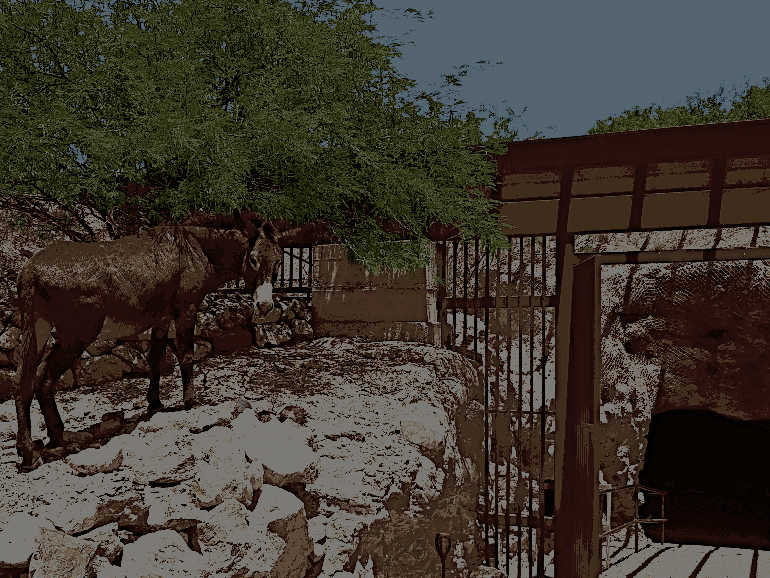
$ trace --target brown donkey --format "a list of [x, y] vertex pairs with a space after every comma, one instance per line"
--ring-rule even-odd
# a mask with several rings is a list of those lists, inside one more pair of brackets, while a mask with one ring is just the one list
[[[271, 224], [260, 220], [252, 214], [241, 213], [232, 217], [196, 218], [183, 225], [155, 227], [135, 236], [127, 236], [114, 241], [89, 243], [57, 242], [33, 256], [21, 270], [17, 283], [22, 322], [22, 343], [14, 393], [17, 413], [17, 451], [22, 458], [19, 470], [29, 471], [37, 467], [31, 437], [30, 405], [34, 394], [38, 399], [52, 447], [61, 446], [64, 440], [64, 426], [55, 402], [55, 384], [96, 338], [116, 339], [130, 337], [151, 328], [151, 343], [149, 352], [150, 382], [147, 397], [150, 413], [162, 408], [159, 395], [160, 362], [164, 354], [170, 321], [174, 319], [176, 353], [181, 370], [185, 408], [195, 405], [193, 377], [194, 326], [201, 301], [207, 293], [242, 275], [254, 299], [254, 308], [264, 314], [273, 308], [272, 287], [282, 256], [277, 234]], [[50, 352], [42, 358], [52, 328], [56, 329], [56, 337]]]

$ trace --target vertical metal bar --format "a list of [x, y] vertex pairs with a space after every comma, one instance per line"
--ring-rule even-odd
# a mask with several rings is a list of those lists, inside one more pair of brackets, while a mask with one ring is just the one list
[[[495, 505], [496, 536], [499, 536], [499, 522], [497, 522], [500, 513], [499, 502], [499, 445], [500, 441], [499, 436], [499, 411], [496, 411], [494, 420], [495, 450], [494, 458], [495, 468], [495, 476], [494, 480], [496, 507]], [[501, 340], [499, 335], [497, 335], [495, 345], [496, 353], [494, 401], [496, 410], [500, 410], [500, 367], [502, 358], [501, 351]], [[496, 249], [496, 284], [494, 293], [496, 298], [500, 297], [500, 284], [501, 272], [500, 249]], [[499, 309], [494, 310], [495, 319], [499, 327], [500, 323], [499, 314]], [[508, 543], [506, 539], [504, 546], [504, 556], [507, 558]], [[489, 339], [490, 329], [487, 325], [487, 339]], [[499, 563], [495, 566], [499, 568]]]
[[[495, 492], [493, 497], [494, 511], [494, 544], [495, 548], [494, 552], [495, 568], [499, 567], [499, 523], [498, 519], [499, 505], [497, 493], [497, 455], [495, 449], [495, 458], [493, 462], [494, 474], [491, 485]], [[487, 398], [489, 398], [489, 391], [490, 387], [489, 378], [490, 350], [489, 343], [490, 336], [489, 325], [489, 306], [484, 306], [484, 329], [485, 333], [484, 342], [484, 356], [485, 388], [487, 392]], [[490, 296], [489, 257], [489, 249], [485, 249], [485, 285], [484, 296], [488, 298]], [[495, 403], [495, 411], [493, 414], [493, 427], [492, 432], [487, 431], [491, 436], [495, 436], [494, 440], [496, 449], [497, 403]], [[496, 395], [492, 397], [495, 402]]]
[[304, 248], [299, 246], [299, 270], [298, 287], [303, 289], [303, 267], [304, 263], [303, 259], [304, 255]]
[[464, 260], [463, 264], [464, 274], [464, 278], [463, 295], [464, 299], [463, 312], [463, 331], [461, 344], [464, 348], [466, 346], [467, 324], [467, 313], [468, 309], [467, 305], [468, 281], [468, 244], [466, 240], [464, 243]]
[[309, 276], [310, 280], [309, 287], [310, 293], [312, 296], [312, 286], [314, 261], [313, 260], [313, 246], [309, 247]]
[[293, 287], [294, 270], [293, 272], [294, 258], [294, 248], [290, 246], [289, 251], [289, 287]]
[[[487, 372], [485, 370], [484, 389], [484, 492], [483, 496], [484, 500], [484, 533], [485, 563], [489, 565], [489, 524], [488, 520], [489, 514], [489, 427], [488, 419], [489, 415], [489, 404]], [[479, 241], [477, 237], [474, 241], [474, 284], [473, 333], [473, 351], [474, 359], [478, 361], [478, 319], [479, 315], [478, 306], [478, 289]]]
[[663, 519], [661, 525], [661, 544], [665, 544], [665, 494], [661, 494], [661, 519]]
[[638, 503], [639, 499], [639, 495], [638, 482], [634, 488], [634, 498], [635, 516], [634, 533], [635, 547], [635, 551], [637, 554], [639, 550], [638, 545], [638, 536], [639, 522], [638, 524], [639, 516], [639, 505]]
[[[517, 498], [520, 493], [518, 489], [523, 486], [523, 465], [521, 455], [522, 438], [523, 385], [523, 345], [522, 322], [522, 314], [523, 308], [517, 300], [518, 345], [518, 424], [517, 447], [517, 464], [518, 468], [517, 487]], [[521, 578], [522, 572], [522, 525], [521, 510], [523, 504], [518, 507], [517, 517], [518, 529], [518, 570], [517, 577]], [[519, 237], [519, 256], [517, 281], [518, 295], [522, 294], [521, 287], [519, 283], [520, 282], [524, 266], [523, 255], [523, 237]]]
[[[540, 443], [540, 465], [538, 482], [539, 516], [540, 523], [538, 534], [538, 576], [544, 576], [545, 518], [545, 495], [543, 486], [545, 454], [546, 408], [545, 382], [546, 370], [546, 346], [545, 342], [546, 334], [546, 307], [540, 307], [541, 317], [540, 352], [541, 380]], [[542, 236], [541, 266], [542, 296], [546, 296], [546, 237]]]
[[[534, 372], [535, 358], [534, 336], [535, 330], [535, 310], [530, 301], [528, 315], [529, 329], [529, 426], [527, 436], [527, 451], [529, 452], [532, 447], [532, 436], [533, 424], [535, 413], [535, 370]], [[535, 237], [529, 237], [529, 295], [535, 295]], [[529, 520], [534, 520], [533, 512], [534, 498], [532, 491], [532, 470], [529, 471], [527, 488], [529, 497], [529, 507], [527, 510]], [[532, 523], [529, 526], [529, 540], [527, 553], [529, 565], [529, 576], [532, 578]]]
[[[511, 378], [512, 336], [513, 329], [512, 324], [512, 311], [511, 307], [507, 307], [507, 321], [506, 344], [507, 358], [506, 381], [506, 409], [511, 409], [513, 406], [513, 390]], [[506, 457], [506, 574], [510, 574], [510, 513], [511, 503], [510, 496], [511, 474], [511, 463], [513, 447], [507, 449], [508, 453]], [[509, 245], [507, 250], [508, 266], [508, 275], [507, 279], [508, 289], [507, 294], [510, 296], [512, 287], [511, 267], [513, 238], [509, 236]], [[513, 420], [511, 414], [506, 411], [506, 422], [509, 430], [513, 428]]]
[[284, 288], [284, 274], [286, 255], [285, 250], [282, 250], [281, 266], [280, 279], [280, 286]]
[[[456, 239], [453, 243], [453, 250], [452, 261], [453, 265], [452, 286], [452, 295], [455, 300], [457, 296], [457, 271], [458, 249], [458, 242]], [[451, 344], [451, 349], [454, 350], [456, 345], [457, 321], [457, 309], [455, 306], [452, 310], [453, 321], [452, 330], [453, 334]]]
[[439, 302], [439, 321], [440, 343], [440, 347], [446, 347], [445, 327], [447, 323], [446, 314], [446, 302], [448, 275], [447, 274], [447, 244], [445, 240], [440, 243], [441, 261], [440, 283], [438, 289], [440, 299]]

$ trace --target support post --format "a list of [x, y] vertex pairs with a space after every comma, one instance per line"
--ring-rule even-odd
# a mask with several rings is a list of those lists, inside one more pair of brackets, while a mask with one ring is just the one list
[[[592, 578], [599, 575], [601, 562], [600, 544], [599, 540], [601, 515], [599, 498], [598, 457], [594, 448], [599, 406], [600, 342], [600, 264], [598, 258], [591, 258], [574, 266], [569, 315], [560, 309], [559, 322], [560, 342], [569, 352], [568, 375], [560, 374], [561, 391], [557, 391], [557, 418], [563, 434], [563, 449], [558, 457], [561, 475], [558, 509], [556, 517], [556, 570], [558, 578]], [[562, 285], [562, 299], [566, 298], [570, 285]], [[570, 265], [565, 258], [565, 269]]]

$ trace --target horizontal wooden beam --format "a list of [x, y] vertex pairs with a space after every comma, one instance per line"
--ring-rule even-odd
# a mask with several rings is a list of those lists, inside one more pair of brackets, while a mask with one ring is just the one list
[[757, 247], [753, 248], [690, 250], [686, 249], [679, 250], [643, 251], [616, 253], [604, 253], [595, 256], [601, 265], [648, 263], [701, 262], [716, 261], [747, 260], [770, 260], [770, 247]]
[[579, 167], [583, 166], [635, 165], [639, 163], [647, 163], [709, 158], [718, 153], [728, 157], [770, 153], [770, 119], [656, 129], [561, 138], [520, 141], [510, 144], [507, 152], [498, 158], [498, 174], [502, 176], [518, 172], [556, 170], [568, 165]]
[[[718, 204], [711, 203], [711, 190], [696, 190], [643, 193], [640, 215], [634, 215], [634, 194], [582, 197], [570, 198], [567, 232], [575, 234], [702, 228], [720, 226], [746, 226], [770, 224], [770, 186], [762, 187], [723, 188]], [[557, 232], [560, 199], [544, 199], [508, 202], [503, 202], [500, 207], [503, 222], [512, 227], [512, 235], [551, 235]]]

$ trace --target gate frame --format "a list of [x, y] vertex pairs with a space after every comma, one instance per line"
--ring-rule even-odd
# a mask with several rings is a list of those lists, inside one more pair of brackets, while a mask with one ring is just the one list
[[[720, 261], [741, 261], [770, 260], [770, 247], [728, 249], [637, 251], [606, 253], [573, 253], [571, 243], [565, 253], [562, 291], [557, 322], [557, 347], [562, 344], [561, 354], [557, 353], [557, 439], [561, 430], [564, 435], [562, 450], [557, 456], [557, 492], [556, 539], [555, 546], [558, 577], [580, 578], [598, 576], [601, 568], [600, 534], [599, 471], [598, 456], [595, 450], [595, 438], [600, 430], [599, 415], [601, 382], [601, 269], [602, 265], [637, 264], [697, 263]], [[560, 490], [562, 485], [571, 489], [568, 499]], [[565, 306], [572, 309], [563, 315]], [[569, 373], [558, 372], [560, 366]]]

